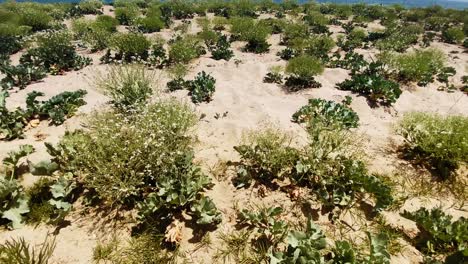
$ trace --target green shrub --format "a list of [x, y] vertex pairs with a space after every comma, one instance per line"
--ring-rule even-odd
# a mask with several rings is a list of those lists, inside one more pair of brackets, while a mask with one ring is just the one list
[[366, 32], [362, 29], [354, 28], [347, 36], [347, 37], [345, 42], [340, 45], [344, 49], [342, 50], [348, 51], [352, 50], [356, 48], [360, 48], [363, 46], [363, 42], [365, 41], [367, 36]]
[[56, 245], [55, 239], [49, 241], [47, 237], [40, 247], [31, 247], [29, 243], [23, 238], [16, 239], [10, 239], [0, 245], [0, 261], [3, 263], [25, 263], [44, 264], [48, 264], [51, 257], [55, 249]]
[[459, 165], [466, 161], [466, 157], [468, 154], [468, 118], [461, 116], [449, 116], [445, 117], [437, 115], [422, 113], [412, 113], [405, 116], [400, 122], [397, 130], [399, 134], [403, 136], [405, 140], [404, 150], [408, 158], [415, 159], [420, 162], [439, 173], [441, 177], [445, 179], [450, 176]]
[[115, 17], [119, 22], [122, 25], [131, 25], [135, 19], [139, 16], [140, 12], [138, 7], [135, 5], [131, 3], [129, 3], [122, 7], [116, 7], [114, 13], [115, 11]]
[[304, 16], [304, 21], [311, 26], [310, 27], [310, 28], [313, 33], [319, 34], [323, 33], [327, 33], [329, 32], [328, 27], [329, 21], [327, 17], [315, 11], [310, 11], [310, 12], [305, 15], [307, 16]]
[[22, 37], [29, 31], [30, 27], [22, 27], [12, 24], [6, 23], [2, 23], [0, 26], [0, 54], [10, 54], [18, 52], [22, 47]]
[[[196, 122], [197, 118], [189, 107], [174, 100], [166, 100], [152, 104], [131, 116], [124, 113], [108, 112], [93, 115], [88, 122], [90, 130], [67, 134], [58, 146], [51, 151], [57, 162], [64, 169], [71, 169], [82, 178], [84, 187], [95, 191], [98, 197], [110, 204], [127, 204], [134, 206], [136, 201], [143, 201], [148, 194], [156, 192], [171, 181], [190, 181], [190, 171], [195, 168], [189, 158], [191, 139], [189, 132]], [[197, 172], [193, 171], [194, 177], [198, 177]], [[176, 164], [184, 165], [190, 167], [180, 167]]]
[[238, 187], [248, 185], [253, 178], [270, 186], [274, 179], [282, 180], [287, 179], [298, 185], [307, 187], [327, 206], [342, 208], [348, 207], [357, 199], [359, 194], [363, 192], [371, 194], [376, 198], [375, 210], [379, 211], [387, 207], [393, 202], [392, 191], [390, 187], [378, 177], [368, 174], [366, 167], [363, 162], [358, 160], [353, 157], [355, 151], [351, 150], [351, 139], [347, 131], [336, 125], [330, 126], [324, 126], [317, 122], [307, 128], [310, 136], [308, 145], [302, 149], [295, 148], [291, 144], [291, 138], [275, 130], [268, 129], [254, 134], [243, 144], [234, 148], [242, 158], [240, 164], [237, 168], [238, 177], [233, 180]]
[[188, 63], [192, 60], [197, 58], [206, 53], [206, 52], [199, 39], [193, 36], [189, 36], [181, 37], [177, 39], [170, 45], [169, 50], [169, 61], [172, 63]]
[[295, 39], [306, 39], [310, 36], [310, 32], [309, 28], [306, 24], [300, 23], [290, 23], [286, 25], [282, 38], [281, 43], [284, 44], [288, 44], [290, 40]]
[[324, 35], [314, 35], [307, 38], [303, 38], [291, 39], [288, 44], [288, 47], [292, 49], [297, 57], [298, 54], [304, 54], [316, 57], [326, 61], [328, 60], [328, 54], [335, 45], [335, 43], [332, 38]]
[[194, 80], [189, 83], [189, 89], [192, 100], [195, 103], [207, 102], [211, 101], [213, 95], [215, 91], [215, 87], [216, 81], [212, 76], [203, 71], [198, 74]]
[[[414, 221], [423, 233], [416, 238], [416, 247], [429, 254], [452, 253], [456, 260], [466, 258], [464, 251], [466, 252], [468, 235], [468, 220], [463, 217], [455, 221], [452, 221], [452, 216], [446, 214], [439, 208], [434, 208], [430, 211], [425, 208], [420, 208], [420, 209], [412, 213], [405, 211], [402, 215]], [[446, 261], [450, 262], [448, 257]]]
[[95, 22], [96, 26], [100, 28], [110, 32], [114, 32], [116, 31], [116, 27], [118, 24], [119, 23], [117, 19], [111, 16], [107, 15], [99, 15], [98, 17], [97, 15]]
[[313, 87], [320, 87], [321, 85], [315, 81], [313, 76], [317, 75], [322, 73], [324, 69], [322, 62], [318, 59], [314, 57], [307, 55], [301, 55], [301, 56], [293, 58], [289, 61], [286, 68], [286, 72], [291, 75], [286, 79], [286, 85], [290, 90], [295, 91], [301, 89]]
[[64, 71], [81, 69], [85, 66], [91, 64], [91, 59], [79, 56], [75, 50], [74, 46], [71, 41], [71, 36], [66, 32], [48, 32], [37, 37], [37, 47], [30, 49], [25, 53], [24, 53], [20, 59], [20, 63], [24, 64], [27, 63], [38, 66], [40, 65], [45, 67], [50, 72], [54, 74], [58, 74]]
[[213, 59], [218, 60], [225, 59], [223, 60], [229, 61], [234, 55], [233, 51], [230, 48], [230, 43], [225, 35], [220, 35], [214, 46], [209, 46], [212, 56]]
[[445, 42], [455, 44], [461, 44], [463, 41], [465, 37], [463, 30], [461, 28], [453, 27], [452, 27], [447, 29], [442, 32], [442, 40]]
[[137, 18], [134, 23], [140, 32], [145, 33], [149, 33], [158, 32], [165, 27], [165, 23], [160, 17], [154, 16], [147, 17], [149, 16], [141, 18]]
[[[105, 21], [103, 22], [95, 22], [84, 19], [80, 19], [72, 21], [72, 28], [74, 35], [75, 39], [79, 39], [83, 41], [86, 45], [90, 47], [92, 51], [102, 50], [108, 47], [110, 39], [112, 35], [112, 26]], [[115, 30], [115, 26], [113, 29]]]
[[82, 14], [99, 14], [101, 9], [103, 5], [102, 1], [98, 0], [81, 0], [77, 7], [79, 8]]
[[129, 62], [141, 60], [146, 60], [149, 55], [149, 50], [151, 46], [151, 42], [141, 33], [120, 33], [113, 35], [110, 41], [110, 45], [111, 49], [116, 51], [116, 60], [120, 60], [123, 62]]
[[231, 32], [236, 40], [247, 41], [247, 43], [244, 50], [248, 52], [259, 53], [264, 53], [268, 51], [270, 46], [267, 41], [267, 37], [271, 34], [271, 28], [264, 23], [259, 22], [252, 19], [240, 18], [232, 18], [231, 21]]
[[270, 70], [265, 77], [264, 76], [263, 82], [267, 83], [271, 83], [282, 84], [283, 82], [283, 77], [281, 73], [282, 71], [282, 67], [280, 66], [274, 66], [270, 68]]
[[14, 87], [20, 87], [18, 88], [23, 89], [28, 85], [33, 82], [40, 80], [46, 76], [46, 71], [42, 66], [38, 66], [27, 64], [20, 64], [16, 66], [11, 65], [9, 60], [0, 61], [0, 72], [5, 75], [0, 81], [0, 85], [3, 89], [8, 90]]
[[154, 74], [145, 69], [143, 65], [130, 65], [126, 66], [111, 66], [106, 74], [97, 78], [96, 83], [97, 87], [112, 99], [112, 102], [115, 107], [122, 110], [127, 110], [133, 108], [137, 108], [146, 103], [153, 92], [153, 86], [155, 79]]
[[[417, 25], [399, 25], [393, 24], [388, 26], [386, 30], [381, 34], [380, 38], [375, 42], [375, 46], [380, 50], [387, 51], [392, 51], [403, 52], [412, 45], [417, 43], [420, 34], [424, 32], [423, 28]], [[372, 33], [368, 35], [371, 37]]]
[[316, 123], [321, 123], [321, 125], [328, 127], [333, 126], [337, 126], [340, 128], [354, 128], [358, 127], [359, 118], [356, 112], [353, 111], [349, 106], [349, 102], [343, 104], [337, 103], [333, 101], [328, 101], [321, 99], [310, 99], [307, 105], [300, 108], [297, 112], [293, 114], [292, 121], [298, 123], [308, 123], [309, 125], [313, 125]]
[[397, 72], [398, 79], [404, 81], [411, 81], [418, 82], [418, 85], [424, 86], [433, 81], [436, 74], [443, 68], [446, 61], [446, 57], [442, 51], [435, 49], [428, 49], [424, 50], [415, 50], [414, 52], [387, 57], [389, 66]]
[[[24, 189], [16, 179], [9, 176], [8, 174], [9, 180], [6, 175], [0, 175], [0, 215], [2, 219], [2, 223], [5, 219], [10, 224], [12, 228], [18, 228], [22, 226], [23, 219], [23, 215], [29, 212], [28, 198], [25, 194]], [[3, 256], [0, 253], [0, 258]], [[2, 248], [0, 245], [0, 252]]]
[[21, 25], [30, 27], [32, 31], [38, 31], [48, 29], [50, 28], [52, 20], [53, 20], [51, 16], [45, 11], [40, 9], [31, 7], [32, 8], [26, 8], [21, 11], [19, 15], [19, 24]]
[[71, 116], [76, 112], [77, 108], [85, 104], [85, 101], [82, 99], [86, 93], [83, 89], [75, 92], [64, 92], [55, 96], [48, 100], [39, 102], [36, 98], [43, 95], [42, 93], [34, 91], [28, 94], [26, 101], [27, 108], [25, 109], [18, 108], [13, 111], [9, 111], [6, 107], [5, 102], [9, 92], [5, 91], [0, 93], [0, 113], [2, 114], [0, 117], [0, 140], [9, 140], [24, 136], [23, 135], [23, 130], [29, 121], [33, 119], [40, 119], [45, 120], [50, 119], [52, 124], [58, 125], [63, 123], [67, 117]]
[[351, 91], [365, 95], [372, 104], [379, 104], [390, 105], [396, 102], [396, 101], [400, 96], [402, 92], [398, 83], [389, 80], [384, 77], [382, 71], [382, 64], [379, 62], [369, 64], [366, 68], [365, 67], [362, 71], [353, 73], [351, 78], [337, 84], [338, 89]]

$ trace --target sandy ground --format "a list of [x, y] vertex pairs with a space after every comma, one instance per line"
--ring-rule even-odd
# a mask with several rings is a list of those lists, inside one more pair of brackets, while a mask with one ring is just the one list
[[[198, 113], [207, 115], [199, 123], [197, 133], [199, 142], [196, 147], [196, 156], [205, 171], [215, 176], [216, 167], [220, 162], [239, 159], [232, 147], [238, 144], [246, 131], [272, 123], [300, 138], [304, 138], [305, 134], [301, 127], [291, 122], [291, 116], [297, 109], [306, 104], [309, 98], [321, 98], [340, 102], [347, 94], [353, 98], [352, 108], [360, 115], [360, 126], [358, 130], [361, 134], [369, 160], [369, 165], [372, 171], [380, 173], [390, 174], [410, 168], [393, 153], [389, 152], [392, 142], [402, 140], [391, 130], [395, 122], [407, 112], [418, 111], [468, 115], [468, 96], [458, 91], [451, 93], [436, 90], [438, 85], [432, 84], [427, 87], [402, 87], [404, 92], [392, 108], [371, 108], [364, 97], [336, 89], [334, 85], [348, 78], [348, 71], [340, 69], [328, 69], [316, 79], [324, 86], [318, 89], [310, 89], [295, 93], [287, 93], [277, 84], [266, 84], [261, 81], [272, 65], [286, 65], [275, 55], [280, 49], [278, 35], [273, 35], [269, 41], [272, 45], [270, 53], [259, 55], [241, 52], [242, 43], [234, 43], [235, 57], [228, 62], [213, 60], [207, 55], [193, 62], [189, 77], [203, 70], [216, 78], [216, 91], [212, 102], [193, 106]], [[12, 94], [8, 101], [8, 107], [22, 106], [27, 93], [35, 90], [44, 92], [47, 98], [64, 91], [83, 89], [89, 91], [86, 97], [87, 105], [80, 108], [78, 115], [68, 120], [62, 126], [49, 126], [44, 122], [38, 127], [26, 132], [26, 138], [9, 142], [0, 142], [0, 159], [23, 144], [32, 144], [36, 150], [28, 159], [34, 162], [48, 159], [43, 142], [57, 143], [66, 130], [79, 129], [82, 118], [87, 114], [105, 105], [108, 99], [94, 88], [91, 80], [96, 72], [104, 70], [106, 66], [99, 65], [98, 60], [102, 54], [84, 54], [93, 58], [96, 63], [79, 71], [66, 73], [62, 76], [48, 76], [43, 81], [30, 85], [25, 89]], [[251, 191], [236, 190], [227, 180], [214, 179], [215, 185], [209, 194], [223, 213], [223, 223], [219, 225], [218, 230], [210, 235], [214, 244], [210, 247], [194, 251], [196, 244], [193, 240], [192, 230], [188, 227], [184, 228], [184, 237], [181, 248], [188, 251], [188, 259], [195, 263], [213, 263], [209, 256], [215, 251], [217, 233], [232, 229], [235, 218], [234, 204], [239, 203], [245, 205], [251, 203], [282, 204], [288, 213], [294, 215], [297, 209], [283, 193], [271, 193], [265, 198], [260, 198]], [[53, 259], [54, 263], [92, 263], [92, 250], [98, 241], [109, 234], [109, 229], [96, 228], [101, 216], [88, 215], [80, 209], [66, 217], [70, 224], [59, 230], [56, 238], [57, 244]], [[34, 244], [40, 244], [48, 234], [54, 231], [53, 227], [41, 225], [37, 227], [27, 226], [17, 230], [0, 232], [0, 242], [12, 237], [22, 236]], [[468, 56], [460, 47], [435, 42], [432, 46], [440, 48], [449, 55], [449, 65], [457, 69], [456, 80], [467, 73]], [[422, 260], [420, 253], [408, 245], [399, 255], [392, 257], [392, 263], [414, 263]], [[441, 194], [442, 197], [424, 201], [429, 206], [443, 205], [448, 208], [451, 204], [449, 194]], [[396, 213], [391, 212], [383, 214], [393, 223], [404, 226], [408, 229], [415, 228]], [[403, 205], [403, 209], [414, 210], [420, 206], [422, 201], [418, 199], [410, 199]], [[448, 211], [457, 216], [468, 216], [465, 206], [464, 211], [452, 208]], [[128, 232], [123, 227], [114, 229], [111, 233], [118, 231], [122, 238], [128, 238]], [[171, 94], [184, 100], [189, 100], [185, 91]], [[169, 29], [157, 34], [168, 40], [172, 33]], [[36, 141], [33, 136], [39, 133], [46, 135], [45, 141]], [[35, 177], [26, 175], [25, 180], [26, 186], [34, 181]], [[189, 31], [194, 33], [198, 30], [194, 22]], [[216, 119], [214, 115], [227, 113], [226, 117]], [[166, 78], [162, 77], [160, 86], [164, 86]], [[106, 13], [113, 14], [107, 6]], [[18, 58], [16, 53], [12, 61]], [[449, 53], [458, 50], [457, 54]], [[334, 32], [340, 32], [335, 27]]]

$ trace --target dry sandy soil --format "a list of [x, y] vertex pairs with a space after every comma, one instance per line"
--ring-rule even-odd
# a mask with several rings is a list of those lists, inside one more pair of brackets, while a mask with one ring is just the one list
[[[206, 172], [213, 176], [215, 185], [209, 194], [223, 214], [223, 221], [217, 230], [209, 234], [213, 242], [211, 246], [195, 250], [197, 243], [190, 227], [184, 227], [183, 232], [182, 250], [187, 252], [187, 259], [194, 263], [215, 263], [210, 257], [216, 250], [218, 233], [233, 229], [235, 221], [235, 205], [245, 206], [257, 203], [272, 205], [281, 204], [292, 218], [300, 209], [281, 193], [268, 193], [267, 198], [260, 198], [255, 187], [248, 190], [236, 190], [227, 178], [230, 171], [224, 172], [220, 169], [222, 162], [239, 159], [232, 147], [241, 141], [243, 133], [272, 122], [285, 131], [289, 131], [299, 139], [306, 135], [300, 126], [291, 122], [291, 116], [297, 109], [306, 104], [309, 98], [321, 98], [340, 102], [347, 94], [353, 98], [352, 107], [360, 116], [360, 127], [357, 132], [361, 135], [371, 171], [391, 175], [405, 176], [419, 174], [416, 170], [397, 157], [393, 145], [402, 141], [391, 128], [406, 112], [415, 111], [468, 115], [468, 96], [458, 91], [451, 93], [437, 90], [437, 85], [433, 84], [426, 87], [403, 87], [403, 93], [392, 108], [371, 108], [364, 97], [336, 89], [334, 85], [348, 78], [348, 71], [341, 69], [328, 69], [316, 79], [324, 86], [318, 89], [311, 89], [296, 93], [287, 93], [277, 84], [266, 84], [261, 81], [271, 66], [286, 64], [275, 54], [282, 49], [278, 44], [280, 37], [274, 34], [269, 40], [272, 45], [269, 53], [259, 55], [241, 52], [242, 43], [236, 42], [232, 45], [236, 56], [228, 62], [213, 60], [207, 55], [193, 62], [189, 78], [203, 70], [216, 78], [216, 91], [212, 102], [193, 106], [198, 113], [206, 115], [197, 126], [198, 143], [196, 149], [197, 160]], [[50, 97], [61, 92], [82, 89], [87, 90], [86, 105], [80, 108], [78, 115], [68, 120], [61, 126], [48, 126], [45, 121], [36, 128], [27, 131], [25, 139], [0, 142], [0, 159], [23, 144], [32, 144], [37, 151], [28, 157], [34, 163], [48, 158], [43, 142], [56, 143], [66, 131], [80, 128], [80, 122], [86, 114], [105, 106], [108, 99], [94, 88], [92, 80], [97, 71], [105, 71], [106, 66], [98, 64], [101, 55], [80, 51], [85, 55], [94, 59], [94, 64], [79, 71], [69, 72], [62, 76], [49, 76], [43, 80], [13, 94], [7, 101], [10, 108], [23, 105], [26, 94], [34, 90], [41, 91]], [[56, 232], [57, 247], [53, 256], [53, 263], [91, 263], [93, 249], [99, 241], [115, 234], [124, 239], [129, 237], [129, 231], [126, 224], [118, 221], [111, 222], [113, 216], [90, 213], [78, 208], [66, 218], [70, 223]], [[422, 204], [432, 207], [442, 205], [452, 215], [468, 217], [467, 207], [455, 206], [449, 193], [440, 193], [430, 198], [417, 197], [408, 199], [400, 210], [415, 210]], [[0, 233], [0, 242], [12, 237], [24, 236], [31, 244], [40, 244], [48, 234], [55, 231], [54, 227], [41, 225], [37, 226], [26, 226], [17, 230], [5, 230]], [[459, 46], [433, 42], [434, 47], [442, 49], [448, 56], [450, 65], [457, 69], [456, 80], [467, 73], [468, 54]], [[402, 241], [406, 245], [400, 253], [392, 257], [392, 263], [414, 263], [422, 260], [420, 253], [411, 246]], [[388, 221], [410, 232], [415, 230], [414, 223], [404, 219], [396, 211], [383, 214]], [[327, 226], [327, 220], [319, 217], [318, 221], [328, 233], [337, 233], [333, 226]], [[186, 92], [180, 91], [170, 95], [189, 101]], [[168, 40], [172, 35], [173, 31], [165, 30], [157, 34]], [[159, 85], [162, 89], [168, 77], [161, 71]], [[25, 185], [30, 185], [37, 177], [25, 175]], [[350, 215], [347, 222], [358, 227], [359, 223]], [[36, 134], [45, 134], [45, 139], [38, 141], [34, 140]], [[195, 32], [200, 29], [193, 22], [189, 32]], [[367, 56], [373, 57], [373, 51], [361, 50]], [[214, 117], [217, 113], [222, 114], [227, 112], [226, 116], [218, 119]], [[17, 61], [20, 54], [14, 54], [12, 60]], [[345, 231], [353, 238], [352, 229]], [[339, 32], [341, 28], [335, 27], [332, 32]], [[107, 6], [106, 12], [111, 13]]]

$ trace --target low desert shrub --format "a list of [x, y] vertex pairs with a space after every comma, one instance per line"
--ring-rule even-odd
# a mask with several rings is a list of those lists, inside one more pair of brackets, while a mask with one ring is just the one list
[[343, 50], [348, 51], [352, 50], [356, 48], [360, 48], [363, 47], [363, 42], [366, 40], [367, 36], [366, 32], [363, 29], [355, 28], [346, 36], [346, 40], [341, 42], [339, 45]]
[[455, 221], [452, 220], [453, 217], [444, 213], [440, 208], [433, 208], [432, 210], [428, 210], [425, 208], [421, 208], [414, 212], [404, 212], [403, 216], [416, 222], [417, 225], [422, 232], [414, 241], [415, 246], [427, 254], [441, 254], [447, 253], [452, 254], [445, 260], [448, 262], [459, 259], [465, 258], [463, 253], [466, 248], [466, 240], [468, 237], [468, 233], [467, 229], [468, 225], [468, 219], [462, 217]]
[[[328, 61], [328, 54], [332, 49], [336, 45], [333, 39], [327, 36], [323, 35], [314, 35], [307, 38], [303, 38], [291, 39], [288, 43], [288, 48], [292, 49], [294, 55], [289, 57], [297, 56], [300, 54], [304, 54], [312, 56], [319, 58], [324, 61]], [[281, 57], [287, 59], [288, 56]]]
[[120, 66], [111, 66], [105, 75], [100, 75], [96, 80], [96, 86], [112, 99], [112, 104], [118, 109], [126, 111], [133, 108], [137, 108], [147, 102], [149, 98], [153, 93], [153, 87], [155, 79], [155, 74], [145, 69], [143, 65], [132, 65]]
[[118, 33], [111, 38], [110, 43], [110, 48], [116, 52], [115, 56], [115, 60], [119, 60], [123, 62], [131, 62], [145, 60], [148, 58], [151, 45], [151, 43], [143, 34], [139, 33]]
[[29, 64], [20, 64], [16, 66], [11, 65], [9, 60], [0, 60], [0, 72], [5, 75], [0, 81], [0, 85], [2, 89], [7, 90], [17, 87], [23, 89], [28, 85], [33, 82], [38, 81], [45, 77], [46, 73], [45, 69], [41, 66], [37, 66]]
[[315, 123], [319, 123], [323, 126], [330, 127], [335, 126], [346, 129], [350, 128], [354, 128], [358, 127], [359, 122], [359, 118], [356, 112], [355, 112], [348, 106], [351, 102], [351, 98], [349, 97], [349, 101], [345, 101], [341, 104], [333, 101], [329, 101], [321, 99], [309, 99], [308, 104], [300, 108], [297, 112], [293, 114], [292, 121], [298, 123], [306, 123], [310, 125], [314, 125]]
[[23, 27], [15, 25], [17, 24], [2, 23], [0, 26], [0, 54], [10, 54], [15, 53], [22, 48], [22, 37], [29, 31], [30, 27]]
[[139, 7], [131, 3], [129, 3], [124, 6], [115, 8], [115, 18], [118, 20], [121, 25], [132, 25], [132, 24], [136, 18], [140, 15]]
[[215, 91], [215, 87], [216, 81], [212, 76], [203, 71], [196, 76], [194, 80], [189, 82], [188, 87], [193, 102], [195, 103], [208, 102], [212, 100], [212, 97]]
[[78, 55], [71, 41], [71, 36], [66, 32], [48, 32], [37, 37], [37, 46], [26, 51], [20, 59], [20, 63], [25, 64], [29, 64], [43, 67], [53, 74], [61, 74], [63, 71], [76, 70], [80, 69], [91, 63], [90, 59]]
[[[82, 40], [86, 46], [90, 47], [92, 51], [96, 51], [106, 49], [109, 45], [109, 41], [111, 38], [112, 34], [116, 29], [115, 24], [110, 20], [105, 18], [94, 21], [90, 21], [85, 19], [77, 19], [72, 22], [72, 29], [74, 34], [74, 38], [77, 39]], [[113, 20], [115, 18], [109, 17]], [[108, 17], [106, 16], [99, 16], [102, 17]]]
[[274, 66], [270, 68], [270, 70], [266, 75], [263, 80], [263, 82], [267, 83], [271, 83], [282, 84], [283, 82], [283, 77], [281, 73], [282, 71], [282, 67], [280, 66]]
[[18, 15], [19, 15], [19, 24], [21, 25], [30, 27], [32, 31], [39, 31], [43, 30], [48, 29], [51, 27], [51, 23], [53, 19], [48, 13], [40, 8], [29, 7], [21, 10]]
[[209, 46], [212, 56], [212, 58], [216, 60], [220, 60], [224, 59], [224, 60], [228, 61], [234, 56], [234, 52], [230, 49], [230, 43], [225, 35], [220, 35], [214, 46]]
[[405, 141], [404, 149], [405, 155], [409, 158], [428, 166], [430, 169], [434, 170], [444, 179], [448, 178], [462, 163], [466, 162], [466, 157], [468, 154], [468, 118], [461, 116], [448, 116], [446, 117], [438, 115], [423, 113], [412, 113], [404, 116], [398, 125], [397, 132], [404, 137]]
[[210, 185], [210, 181], [193, 162], [192, 137], [192, 129], [198, 118], [189, 106], [173, 99], [161, 100], [138, 110], [126, 113], [111, 111], [93, 114], [87, 122], [88, 131], [68, 132], [57, 146], [48, 145], [49, 152], [62, 170], [71, 170], [77, 176], [76, 180], [105, 205], [114, 205], [137, 209], [139, 220], [143, 223], [158, 223], [167, 227], [174, 217], [184, 211], [190, 214], [198, 224], [217, 224], [221, 219], [213, 202], [201, 193]]
[[358, 194], [362, 192], [372, 194], [376, 200], [375, 210], [379, 211], [390, 205], [393, 201], [391, 188], [380, 178], [369, 174], [364, 163], [354, 157], [356, 151], [352, 150], [351, 138], [348, 131], [341, 129], [339, 125], [322, 125], [318, 121], [306, 127], [309, 134], [309, 144], [303, 148], [294, 147], [290, 137], [276, 130], [268, 129], [254, 133], [241, 145], [234, 147], [241, 157], [241, 162], [237, 169], [238, 176], [233, 180], [238, 187], [249, 185], [253, 178], [268, 186], [272, 185], [273, 180], [290, 180], [295, 185], [308, 187], [326, 207], [347, 208], [358, 198]]
[[296, 91], [301, 89], [310, 88], [320, 87], [322, 85], [314, 80], [314, 76], [322, 73], [324, 69], [322, 62], [318, 59], [314, 57], [307, 55], [301, 55], [301, 56], [293, 58], [289, 61], [286, 67], [286, 72], [290, 74], [286, 79], [285, 85], [292, 91]]
[[145, 17], [137, 18], [134, 23], [139, 32], [145, 33], [149, 33], [158, 32], [165, 27], [165, 23], [160, 17], [156, 16], [147, 16]]
[[314, 11], [310, 11], [303, 18], [305, 22], [309, 25], [312, 32], [316, 34], [328, 33], [329, 32], [328, 27], [329, 22], [328, 18], [324, 15], [318, 12]]
[[206, 51], [199, 39], [193, 36], [188, 35], [190, 36], [186, 36], [178, 38], [170, 45], [169, 50], [169, 61], [172, 63], [188, 63], [192, 60], [201, 56], [206, 53]]
[[420, 33], [421, 35], [424, 31], [422, 27], [417, 25], [399, 25], [393, 24], [389, 26], [384, 32], [375, 34], [371, 33], [370, 32], [369, 37], [372, 41], [372, 37], [379, 36], [379, 37], [375, 39], [375, 45], [379, 50], [384, 51], [392, 51], [403, 52], [412, 45], [417, 43]]
[[98, 0], [82, 0], [77, 6], [81, 14], [99, 14], [101, 9], [103, 5], [102, 1]]
[[231, 21], [231, 32], [236, 40], [247, 41], [247, 43], [244, 50], [248, 52], [259, 53], [264, 53], [268, 51], [270, 46], [267, 41], [267, 37], [271, 34], [271, 28], [264, 23], [259, 22], [252, 19], [240, 18], [232, 18]]
[[385, 59], [390, 67], [395, 71], [398, 79], [402, 81], [413, 82], [417, 82], [419, 85], [424, 86], [434, 81], [434, 76], [443, 68], [446, 61], [446, 57], [442, 51], [435, 49], [429, 49], [425, 50], [416, 50], [410, 53], [389, 56]]
[[461, 44], [465, 38], [465, 35], [462, 29], [457, 27], [450, 27], [442, 32], [442, 40], [447, 43], [457, 44]]
[[86, 93], [83, 89], [75, 92], [64, 92], [53, 97], [46, 101], [39, 101], [35, 99], [44, 94], [42, 93], [34, 91], [27, 95], [26, 103], [27, 107], [26, 109], [18, 108], [13, 111], [8, 110], [5, 105], [8, 92], [4, 91], [0, 93], [0, 113], [2, 114], [0, 117], [0, 140], [11, 140], [23, 136], [23, 131], [27, 124], [34, 119], [39, 120], [46, 120], [50, 119], [51, 124], [59, 125], [63, 123], [66, 118], [73, 116], [73, 115], [79, 107], [85, 104], [83, 98]]
[[361, 71], [353, 73], [351, 78], [337, 84], [338, 89], [344, 90], [348, 90], [365, 95], [372, 104], [379, 104], [390, 105], [396, 102], [402, 92], [398, 83], [388, 80], [383, 74], [382, 64], [380, 62], [376, 62], [370, 64]]

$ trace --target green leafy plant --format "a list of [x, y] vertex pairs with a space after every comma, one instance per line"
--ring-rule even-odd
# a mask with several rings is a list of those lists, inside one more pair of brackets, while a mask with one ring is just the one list
[[231, 19], [231, 32], [235, 40], [248, 41], [244, 49], [244, 50], [248, 52], [259, 53], [264, 53], [268, 51], [270, 46], [267, 41], [267, 38], [272, 30], [264, 23], [261, 23], [251, 19], [237, 17]]
[[432, 49], [425, 50], [416, 50], [413, 52], [387, 57], [386, 61], [390, 67], [396, 71], [397, 79], [408, 82], [414, 81], [418, 83], [418, 85], [424, 86], [433, 81], [435, 76], [444, 66], [446, 60], [444, 54], [440, 50]]
[[115, 17], [119, 22], [122, 25], [131, 25], [138, 16], [139, 16], [140, 12], [138, 6], [132, 3], [125, 4], [127, 5], [116, 7], [115, 10]]
[[338, 125], [339, 127], [348, 128], [354, 128], [358, 127], [359, 118], [356, 112], [353, 111], [349, 106], [349, 104], [343, 104], [337, 103], [333, 101], [328, 101], [321, 99], [310, 99], [307, 105], [300, 108], [297, 112], [293, 114], [292, 118], [293, 122], [300, 123], [321, 123], [326, 126]]
[[206, 52], [199, 39], [198, 39], [193, 36], [186, 36], [177, 38], [176, 38], [169, 48], [169, 61], [172, 63], [188, 63], [192, 60], [201, 56], [206, 53]]
[[314, 57], [306, 55], [303, 55], [298, 57], [292, 58], [288, 63], [285, 71], [291, 75], [286, 78], [286, 85], [290, 91], [297, 91], [301, 89], [310, 88], [314, 88], [319, 87], [322, 85], [315, 81], [313, 76], [323, 73], [324, 67], [320, 60]]
[[212, 56], [213, 59], [218, 60], [225, 59], [223, 60], [229, 61], [234, 55], [233, 51], [230, 48], [230, 44], [227, 39], [226, 35], [221, 35], [214, 46], [209, 46]]
[[9, 223], [10, 227], [15, 229], [21, 227], [23, 222], [23, 215], [29, 212], [28, 199], [23, 188], [17, 180], [17, 172], [20, 159], [28, 155], [34, 151], [33, 147], [29, 145], [22, 145], [19, 151], [10, 152], [6, 158], [2, 162], [5, 167], [5, 174], [0, 174], [0, 216]]
[[153, 85], [155, 81], [155, 75], [151, 72], [145, 69], [143, 65], [128, 65], [124, 66], [111, 66], [106, 74], [97, 77], [96, 82], [96, 86], [112, 99], [112, 103], [116, 108], [124, 111], [133, 108], [137, 108], [148, 101], [153, 92]]
[[465, 158], [468, 152], [467, 135], [468, 118], [461, 116], [448, 116], [446, 117], [438, 115], [417, 112], [405, 115], [398, 125], [397, 132], [404, 137], [405, 141], [403, 148], [406, 157], [424, 165], [437, 172], [443, 179], [447, 179], [466, 160]]
[[196, 76], [194, 80], [189, 83], [189, 89], [192, 100], [195, 103], [207, 102], [211, 101], [213, 95], [215, 91], [215, 87], [216, 81], [212, 76], [203, 71]]
[[195, 216], [197, 220], [196, 223], [202, 225], [213, 224], [217, 224], [221, 222], [222, 218], [221, 214], [216, 207], [216, 206], [212, 200], [208, 197], [202, 197], [202, 198], [198, 200], [198, 201], [191, 205], [191, 210]]
[[79, 90], [74, 92], [64, 92], [57, 95], [53, 97], [46, 101], [37, 101], [36, 98], [45, 95], [41, 92], [35, 92], [29, 93], [26, 100], [27, 106], [27, 111], [32, 117], [36, 117], [40, 119], [50, 119], [52, 125], [59, 125], [63, 123], [66, 119], [74, 115], [78, 108], [86, 104], [83, 98], [88, 92], [84, 90]]
[[98, 0], [83, 0], [81, 1], [80, 1], [76, 8], [78, 8], [80, 13], [83, 14], [99, 14], [101, 9], [103, 5], [102, 1]]
[[17, 66], [11, 65], [9, 60], [0, 60], [0, 72], [5, 75], [0, 82], [2, 89], [6, 90], [11, 89], [14, 87], [20, 87], [18, 88], [23, 89], [28, 85], [33, 82], [38, 81], [45, 77], [46, 75], [45, 69], [41, 66], [37, 66], [28, 64], [21, 64]]
[[37, 37], [37, 47], [28, 50], [20, 57], [20, 63], [25, 64], [29, 64], [37, 66], [42, 66], [53, 74], [59, 74], [65, 71], [74, 70], [78, 70], [91, 63], [90, 59], [78, 55], [71, 41], [71, 36], [65, 32], [47, 32]]
[[282, 84], [283, 82], [283, 77], [281, 73], [282, 69], [282, 67], [280, 66], [273, 66], [275, 67], [271, 67], [270, 70], [265, 77], [264, 76], [263, 82], [267, 83], [271, 83]]
[[404, 212], [403, 216], [416, 222], [421, 232], [415, 241], [418, 248], [429, 254], [440, 253], [449, 253], [460, 252], [462, 259], [467, 257], [466, 252], [468, 245], [467, 243], [468, 239], [468, 220], [463, 217], [455, 221], [452, 220], [452, 216], [446, 214], [439, 208], [433, 208], [432, 210], [428, 210], [425, 208], [421, 208], [414, 212]]
[[398, 84], [385, 78], [382, 73], [381, 63], [377, 62], [371, 64], [360, 72], [353, 74], [351, 78], [337, 84], [338, 89], [345, 90], [349, 90], [366, 96], [372, 104], [377, 104], [377, 103], [390, 105], [396, 102], [402, 92]]
[[120, 33], [113, 36], [110, 41], [110, 48], [116, 52], [115, 56], [113, 60], [125, 62], [131, 62], [143, 60], [147, 59], [149, 55], [149, 50], [151, 46], [151, 42], [141, 33]]
[[461, 44], [465, 38], [465, 35], [462, 29], [457, 27], [452, 27], [447, 29], [442, 32], [442, 40], [445, 42], [455, 44]]

